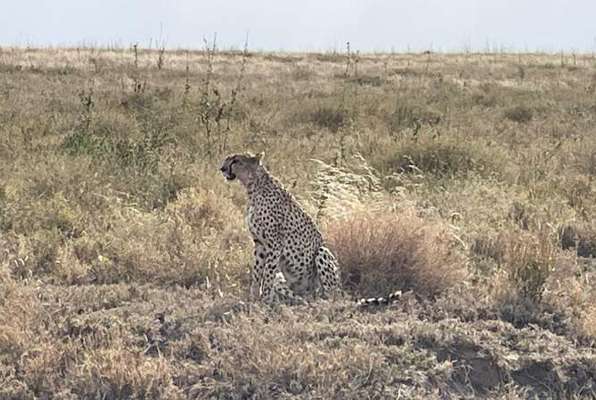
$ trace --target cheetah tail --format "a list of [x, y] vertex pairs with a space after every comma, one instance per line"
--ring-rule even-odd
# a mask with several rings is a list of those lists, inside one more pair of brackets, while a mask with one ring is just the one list
[[389, 294], [387, 297], [383, 297], [363, 298], [357, 301], [357, 305], [360, 307], [365, 307], [383, 305], [387, 305], [392, 303], [400, 299], [403, 293], [399, 290]]

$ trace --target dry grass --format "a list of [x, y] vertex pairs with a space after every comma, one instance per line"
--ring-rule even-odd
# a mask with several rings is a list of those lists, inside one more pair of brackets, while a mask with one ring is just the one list
[[426, 221], [419, 217], [411, 210], [406, 210], [399, 213], [391, 212], [372, 214], [357, 214], [334, 223], [327, 232], [329, 243], [334, 250], [342, 268], [344, 287], [357, 295], [369, 297], [380, 294], [386, 294], [399, 289], [405, 291], [412, 290], [419, 296], [432, 297], [460, 283], [465, 277], [464, 257], [459, 252], [458, 243], [450, 230], [439, 221]]
[[[266, 54], [242, 52], [172, 51], [133, 49], [2, 49], [0, 56], [0, 399], [138, 398], [313, 398], [317, 399], [408, 398], [588, 398], [596, 396], [596, 300], [595, 279], [596, 145], [593, 56], [576, 55], [572, 68], [558, 56], [539, 54], [359, 54], [357, 66], [343, 54]], [[377, 296], [401, 288], [405, 296], [393, 306], [361, 311], [348, 299], [303, 306], [270, 308], [245, 304], [252, 245], [243, 220], [245, 197], [239, 186], [226, 184], [216, 170], [223, 154], [244, 150], [266, 151], [266, 162], [321, 224], [329, 245], [341, 261], [348, 297]]]

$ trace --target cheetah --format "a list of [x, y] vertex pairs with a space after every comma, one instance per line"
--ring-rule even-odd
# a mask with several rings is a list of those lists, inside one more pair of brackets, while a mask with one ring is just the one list
[[[248, 199], [246, 221], [254, 242], [254, 253], [255, 263], [251, 272], [250, 296], [254, 299], [261, 299], [268, 303], [281, 302], [305, 304], [305, 295], [329, 297], [340, 293], [340, 273], [335, 256], [325, 245], [321, 234], [314, 222], [289, 192], [285, 190], [281, 183], [269, 173], [262, 163], [263, 153], [256, 154], [246, 153], [227, 156], [219, 169], [228, 181], [238, 179], [247, 191]], [[367, 298], [359, 299], [356, 304], [361, 307], [390, 304], [401, 298], [401, 291], [396, 291], [385, 297]]]
[[251, 272], [250, 296], [254, 299], [261, 299], [267, 303], [279, 302], [294, 303], [305, 303], [304, 296], [309, 295], [328, 297], [338, 292], [340, 288], [340, 274], [336, 258], [325, 245], [321, 234], [311, 217], [307, 215], [293, 196], [268, 171], [262, 163], [263, 153], [257, 154], [243, 153], [228, 156], [221, 165], [220, 171], [228, 181], [238, 180], [246, 190], [248, 197], [246, 222], [254, 242], [254, 254], [255, 262]]

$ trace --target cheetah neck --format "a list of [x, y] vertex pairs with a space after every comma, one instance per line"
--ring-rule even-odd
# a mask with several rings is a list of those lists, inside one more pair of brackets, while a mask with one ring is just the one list
[[246, 188], [249, 198], [259, 187], [272, 181], [272, 178], [268, 172], [263, 166], [259, 166], [248, 178], [244, 184]]

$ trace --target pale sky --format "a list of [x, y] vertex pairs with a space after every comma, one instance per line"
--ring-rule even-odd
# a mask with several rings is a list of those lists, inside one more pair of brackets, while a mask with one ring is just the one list
[[502, 48], [513, 51], [596, 51], [596, 0], [293, 0], [207, 0], [0, 0], [0, 46], [37, 46], [116, 45], [126, 47], [136, 42], [145, 47], [161, 38], [169, 48], [185, 47], [202, 48], [204, 38], [211, 39], [216, 31], [218, 48], [242, 48], [248, 32], [249, 49], [254, 50], [321, 51], [344, 50], [346, 41], [350, 41], [354, 50], [364, 51], [384, 51], [427, 50], [444, 51], [481, 50]]

